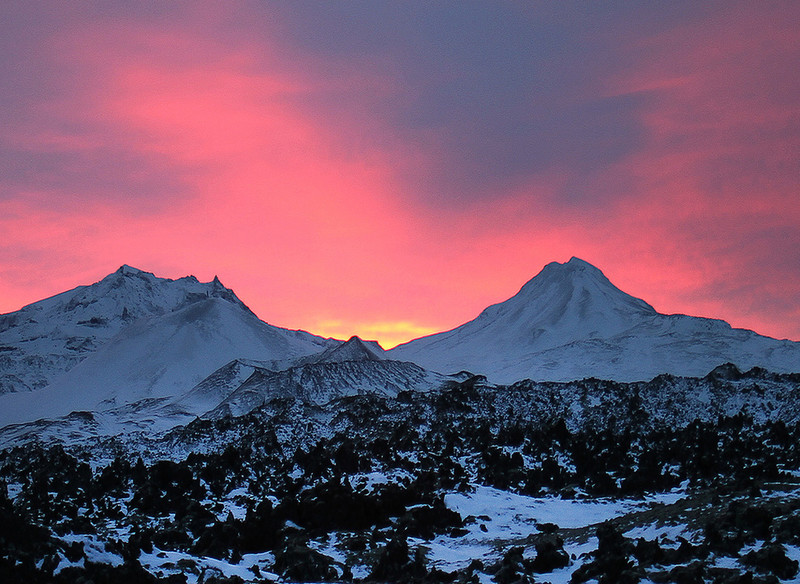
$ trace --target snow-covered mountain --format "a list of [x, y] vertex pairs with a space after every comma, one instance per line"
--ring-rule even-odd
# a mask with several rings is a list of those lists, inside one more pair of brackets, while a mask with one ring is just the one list
[[201, 283], [193, 275], [175, 280], [161, 278], [123, 264], [118, 270], [92, 285], [79, 287], [28, 305], [16, 312], [0, 315], [0, 393], [36, 390], [46, 386], [58, 376], [73, 367], [133, 322], [142, 317], [164, 315], [199, 299], [209, 297], [222, 298], [245, 308], [232, 291], [224, 287], [216, 277], [211, 283]]
[[229, 396], [258, 370], [267, 373], [286, 368], [275, 362], [255, 361], [237, 358], [226, 364], [215, 371], [196, 385], [189, 391], [158, 406], [158, 413], [172, 419], [186, 418], [187, 420], [201, 415], [213, 409]]
[[357, 336], [352, 336], [349, 340], [341, 344], [329, 348], [317, 354], [302, 358], [294, 365], [299, 365], [317, 363], [338, 363], [352, 361], [378, 361], [386, 358], [385, 352], [377, 342], [373, 341], [364, 341]]
[[[5, 344], [12, 333], [20, 340], [37, 331], [42, 337], [20, 342], [22, 358], [13, 361], [17, 348], [6, 352], [11, 364], [4, 372], [24, 372], [25, 356], [35, 357], [34, 347], [39, 347], [41, 363], [50, 365], [46, 375], [53, 381], [37, 391], [8, 393], [0, 397], [0, 425], [63, 415], [79, 410], [101, 411], [148, 398], [174, 398], [189, 390], [218, 368], [235, 359], [269, 361], [287, 366], [298, 358], [323, 351], [341, 343], [299, 331], [292, 331], [272, 326], [258, 319], [235, 295], [218, 281], [202, 285], [193, 276], [172, 282], [125, 266], [93, 286], [81, 288], [37, 303], [7, 317], [8, 321], [19, 323], [3, 331]], [[83, 333], [81, 343], [86, 349], [74, 355], [64, 340]], [[85, 322], [99, 323], [95, 329]]]
[[488, 308], [476, 319], [455, 329], [412, 341], [386, 352], [377, 344], [354, 337], [344, 342], [275, 327], [260, 320], [219, 280], [201, 284], [192, 276], [171, 281], [125, 266], [97, 283], [42, 300], [0, 319], [0, 426], [44, 419], [61, 419], [72, 412], [91, 411], [93, 425], [101, 427], [167, 428], [200, 416], [240, 415], [279, 396], [321, 404], [339, 397], [371, 392], [391, 396], [403, 390], [429, 390], [457, 377], [441, 375], [461, 371], [486, 375], [491, 383], [510, 383], [523, 379], [562, 381], [592, 377], [620, 381], [648, 380], [662, 374], [701, 376], [726, 361], [746, 370], [756, 366], [779, 373], [800, 371], [800, 343], [772, 339], [735, 328], [720, 320], [657, 313], [650, 305], [617, 289], [598, 269], [575, 257], [565, 264], [550, 263], [511, 299]]
[[685, 376], [701, 376], [722, 363], [731, 362], [743, 369], [759, 366], [775, 372], [800, 372], [800, 343], [761, 336], [751, 331], [733, 328], [725, 321], [681, 315], [661, 315], [650, 305], [619, 290], [593, 265], [574, 257], [568, 263], [549, 263], [512, 298], [487, 308], [475, 319], [452, 330], [410, 341], [387, 352], [390, 358], [411, 361], [430, 369], [446, 373], [465, 369], [486, 375], [495, 383], [508, 383], [527, 378], [539, 380], [562, 381], [591, 377], [621, 381], [647, 380], [664, 373]]
[[281, 371], [273, 371], [263, 368], [255, 368], [251, 376], [206, 416], [212, 418], [243, 415], [275, 398], [294, 398], [310, 403], [324, 404], [336, 398], [369, 393], [394, 397], [401, 391], [428, 391], [442, 387], [447, 381], [457, 379], [426, 370], [413, 363], [386, 359], [378, 354], [359, 338], [354, 336], [345, 343], [309, 357], [299, 360], [297, 365]]

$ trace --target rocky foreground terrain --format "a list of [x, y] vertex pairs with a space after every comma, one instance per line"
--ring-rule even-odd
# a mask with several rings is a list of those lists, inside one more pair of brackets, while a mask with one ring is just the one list
[[239, 418], [199, 419], [162, 436], [141, 435], [68, 442], [31, 440], [5, 449], [0, 456], [0, 579], [5, 582], [413, 582], [624, 582], [727, 583], [797, 581], [800, 555], [800, 427], [794, 407], [800, 378], [756, 370], [743, 374], [728, 365], [701, 379], [662, 377], [641, 385], [599, 381], [493, 386], [476, 376], [432, 392], [401, 392], [395, 397], [369, 395], [344, 397], [323, 405], [287, 398], [275, 399]]

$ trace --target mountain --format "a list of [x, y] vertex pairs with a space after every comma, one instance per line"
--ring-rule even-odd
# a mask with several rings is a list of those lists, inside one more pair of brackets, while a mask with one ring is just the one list
[[140, 318], [163, 315], [203, 298], [221, 298], [245, 308], [232, 291], [224, 287], [216, 277], [211, 283], [201, 283], [193, 275], [175, 280], [161, 278], [123, 264], [116, 272], [89, 286], [82, 286], [26, 306], [16, 312], [0, 315], [0, 393], [38, 390], [48, 385], [51, 381], [83, 360], [126, 327]]
[[364, 341], [357, 336], [352, 336], [349, 340], [341, 344], [333, 346], [317, 354], [300, 359], [296, 364], [325, 363], [338, 363], [350, 361], [378, 361], [384, 359], [385, 351], [381, 348], [379, 344], [373, 341]]
[[[70, 331], [82, 331], [86, 320], [98, 322], [98, 332], [85, 336], [87, 349], [71, 357], [82, 360], [59, 375], [57, 370], [65, 368], [66, 359], [54, 358], [48, 373], [53, 379], [45, 388], [30, 392], [10, 393], [0, 397], [0, 425], [60, 416], [79, 410], [99, 411], [111, 409], [145, 399], [171, 399], [186, 392], [218, 368], [235, 359], [267, 361], [285, 367], [298, 358], [323, 351], [342, 342], [321, 338], [302, 331], [292, 331], [272, 326], [260, 320], [229, 290], [216, 279], [207, 285], [191, 277], [175, 281], [157, 278], [151, 274], [124, 267], [91, 287], [81, 288], [27, 307], [12, 316], [21, 323], [12, 330], [17, 335], [33, 327], [45, 333], [50, 330], [50, 338], [36, 339], [53, 352], [42, 360], [55, 354], [58, 358], [70, 349], [61, 342]], [[21, 319], [20, 313], [39, 317]]]
[[255, 368], [249, 378], [205, 416], [213, 419], [230, 416], [240, 416], [276, 398], [290, 398], [321, 405], [337, 398], [365, 394], [375, 394], [393, 397], [402, 391], [428, 391], [442, 387], [448, 381], [456, 381], [456, 378], [428, 371], [413, 363], [385, 359], [355, 335], [345, 343], [325, 350], [318, 354], [298, 360], [297, 365], [281, 371], [271, 371], [265, 368]]
[[160, 413], [170, 418], [185, 416], [188, 420], [201, 415], [214, 408], [230, 395], [257, 371], [270, 372], [286, 368], [275, 362], [256, 361], [237, 358], [222, 366], [195, 386], [189, 391], [159, 406]]
[[387, 352], [389, 358], [412, 361], [424, 367], [445, 373], [464, 369], [486, 375], [494, 383], [509, 383], [525, 378], [554, 381], [563, 381], [591, 377], [621, 381], [646, 380], [665, 373], [682, 376], [701, 376], [722, 363], [731, 362], [744, 370], [757, 366], [777, 372], [800, 372], [800, 343], [761, 336], [751, 331], [733, 328], [725, 321], [682, 315], [660, 314], [650, 305], [621, 291], [611, 283], [599, 269], [578, 258], [572, 258], [568, 263], [549, 263], [515, 295], [504, 302], [488, 307], [477, 318], [454, 329], [413, 340]]
[[744, 371], [756, 366], [780, 373], [800, 371], [800, 343], [775, 340], [710, 319], [658, 313], [652, 306], [619, 290], [596, 268], [575, 257], [565, 264], [550, 263], [509, 300], [487, 308], [478, 318], [450, 331], [417, 339], [386, 352], [377, 344], [354, 337], [344, 342], [275, 327], [260, 320], [217, 278], [206, 284], [191, 276], [172, 281], [126, 266], [93, 285], [80, 287], [0, 317], [0, 384], [6, 392], [0, 396], [0, 426], [66, 416], [72, 412], [91, 412], [93, 424], [112, 433], [120, 424], [135, 428], [165, 428], [201, 416], [240, 415], [279, 396], [323, 404], [335, 398], [372, 392], [392, 396], [403, 390], [429, 390], [452, 378], [443, 374], [468, 371], [487, 376], [491, 383], [510, 383], [523, 379], [562, 381], [592, 377], [620, 381], [649, 380], [661, 374], [697, 377], [728, 361]]

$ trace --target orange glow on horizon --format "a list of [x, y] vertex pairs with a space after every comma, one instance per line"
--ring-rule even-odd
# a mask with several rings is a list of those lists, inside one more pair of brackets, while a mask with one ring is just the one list
[[440, 330], [427, 326], [423, 326], [407, 321], [385, 322], [368, 322], [358, 323], [335, 320], [324, 320], [317, 323], [312, 329], [320, 336], [341, 339], [346, 339], [355, 334], [364, 340], [376, 340], [384, 350], [388, 350], [398, 345], [413, 339], [439, 332]]

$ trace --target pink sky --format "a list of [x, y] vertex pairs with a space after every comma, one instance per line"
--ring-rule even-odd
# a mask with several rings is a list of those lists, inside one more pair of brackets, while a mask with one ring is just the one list
[[343, 339], [355, 333], [389, 346], [432, 332], [452, 328], [476, 316], [486, 305], [509, 298], [546, 263], [578, 256], [596, 265], [620, 288], [651, 303], [657, 310], [713, 317], [772, 336], [800, 340], [800, 200], [799, 5], [716, 5], [716, 10], [652, 8], [634, 17], [621, 9], [575, 6], [538, 13], [535, 8], [443, 5], [427, 14], [425, 5], [364, 4], [320, 15], [305, 3], [295, 9], [266, 3], [172, 5], [156, 15], [143, 5], [108, 4], [101, 8], [15, 4], [0, 36], [8, 45], [0, 58], [1, 93], [7, 106], [0, 122], [0, 313], [95, 280], [125, 263], [174, 279], [191, 273], [205, 281], [216, 275], [266, 322]]

